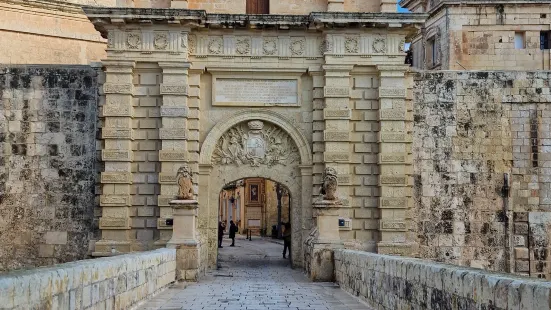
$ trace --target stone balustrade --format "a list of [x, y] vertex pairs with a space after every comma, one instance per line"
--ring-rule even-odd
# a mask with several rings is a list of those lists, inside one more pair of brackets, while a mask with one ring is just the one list
[[0, 276], [0, 308], [5, 309], [86, 309], [90, 308], [107, 309], [127, 309], [147, 299], [175, 281], [176, 249], [160, 249], [154, 251], [123, 255], [63, 264], [51, 267], [11, 272]]
[[442, 264], [416, 259], [347, 250], [335, 250], [335, 260], [336, 280], [342, 288], [352, 294], [360, 297], [373, 307], [377, 309], [513, 309], [547, 310], [551, 308], [551, 282], [525, 277], [489, 272], [478, 269]]

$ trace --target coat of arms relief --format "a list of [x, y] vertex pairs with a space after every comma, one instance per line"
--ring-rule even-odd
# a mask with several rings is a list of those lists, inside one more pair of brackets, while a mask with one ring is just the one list
[[258, 120], [254, 120], [247, 123], [241, 123], [233, 127], [223, 134], [216, 146], [213, 156], [213, 162], [217, 164], [226, 165], [237, 165], [235, 166], [247, 165], [258, 167], [263, 164], [271, 167], [278, 164], [286, 165], [301, 161], [298, 150], [291, 137], [282, 129], [270, 123], [264, 123]]

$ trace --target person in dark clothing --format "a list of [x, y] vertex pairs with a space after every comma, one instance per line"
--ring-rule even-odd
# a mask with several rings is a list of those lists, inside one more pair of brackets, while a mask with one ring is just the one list
[[289, 251], [289, 257], [291, 254], [291, 227], [290, 223], [285, 223], [284, 226], [284, 230], [282, 235], [283, 237], [284, 243], [283, 256], [284, 260], [286, 258], [287, 248]]
[[238, 228], [233, 221], [230, 221], [229, 234], [229, 238], [233, 239], [232, 240], [232, 244], [230, 246], [234, 247], [235, 245], [235, 236], [238, 230]]
[[218, 248], [223, 248], [222, 246], [222, 242], [225, 228], [224, 224], [220, 221], [219, 223], [218, 230]]

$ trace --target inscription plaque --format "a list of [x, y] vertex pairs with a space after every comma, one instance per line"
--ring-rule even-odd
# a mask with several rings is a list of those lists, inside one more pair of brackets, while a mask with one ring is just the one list
[[299, 105], [298, 88], [298, 80], [294, 79], [244, 79], [216, 78], [214, 88], [214, 105], [255, 106], [284, 105]]

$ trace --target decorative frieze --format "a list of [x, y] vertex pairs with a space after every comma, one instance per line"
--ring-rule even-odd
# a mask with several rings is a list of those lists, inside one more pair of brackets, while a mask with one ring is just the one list
[[131, 206], [131, 199], [130, 195], [101, 195], [100, 198], [100, 206], [127, 206]]
[[115, 218], [101, 217], [99, 223], [99, 228], [102, 229], [129, 229], [130, 227], [129, 222], [129, 218]]
[[405, 197], [391, 198], [393, 197], [383, 197], [381, 198], [380, 199], [380, 207], [384, 209], [404, 209], [408, 207], [407, 202], [407, 198]]
[[385, 220], [381, 220], [380, 223], [380, 228], [381, 230], [392, 231], [406, 231], [406, 225], [405, 221]]
[[131, 84], [123, 84], [109, 83], [105, 83], [103, 86], [104, 93], [107, 94], [123, 94], [132, 95], [133, 91], [133, 85]]
[[102, 112], [102, 116], [105, 117], [133, 117], [132, 109], [132, 105], [129, 103], [120, 103], [116, 104], [107, 104], [103, 106]]
[[340, 119], [349, 120], [351, 117], [351, 110], [349, 109], [324, 109], [324, 118], [327, 119]]
[[159, 177], [158, 179], [160, 184], [176, 184], [177, 180], [176, 174], [172, 173], [159, 173]]
[[381, 110], [380, 111], [380, 120], [405, 120], [406, 116], [406, 111], [403, 109], [383, 109]]
[[324, 161], [327, 162], [348, 162], [350, 159], [350, 153], [346, 152], [325, 152], [324, 155]]
[[380, 87], [379, 90], [379, 98], [405, 98], [406, 96], [406, 90], [403, 88], [386, 88]]
[[388, 142], [401, 143], [405, 143], [410, 142], [409, 136], [407, 134], [403, 133], [384, 132], [380, 132], [380, 142]]
[[383, 185], [398, 185], [402, 186], [407, 185], [407, 177], [402, 175], [403, 176], [393, 176], [381, 175], [380, 178], [380, 184]]
[[324, 86], [324, 93], [325, 97], [349, 97], [350, 95], [350, 91], [349, 87], [330, 87], [326, 86], [325, 88]]
[[159, 151], [159, 161], [164, 162], [162, 161], [171, 162], [187, 161], [188, 159], [188, 153], [187, 151], [167, 150], [163, 150]]
[[161, 84], [160, 87], [160, 94], [163, 95], [188, 95], [188, 89], [186, 85], [179, 85]]
[[105, 161], [114, 161], [131, 162], [132, 160], [132, 151], [124, 150], [102, 150], [102, 160]]
[[132, 129], [120, 128], [102, 128], [102, 138], [105, 139], [132, 139]]
[[159, 130], [159, 135], [160, 139], [165, 140], [186, 140], [187, 136], [186, 129], [182, 128], [162, 128], [160, 129]]
[[160, 116], [163, 117], [187, 117], [188, 113], [188, 108], [184, 106], [164, 106], [160, 107]]
[[129, 172], [102, 172], [101, 175], [101, 183], [118, 184], [132, 184], [132, 174]]
[[350, 141], [350, 135], [349, 131], [325, 131], [324, 134], [324, 141], [332, 141], [343, 142]]
[[407, 158], [406, 154], [402, 153], [403, 154], [397, 153], [390, 153], [388, 154], [384, 153], [380, 153], [379, 155], [380, 163], [401, 163], [405, 164]]

